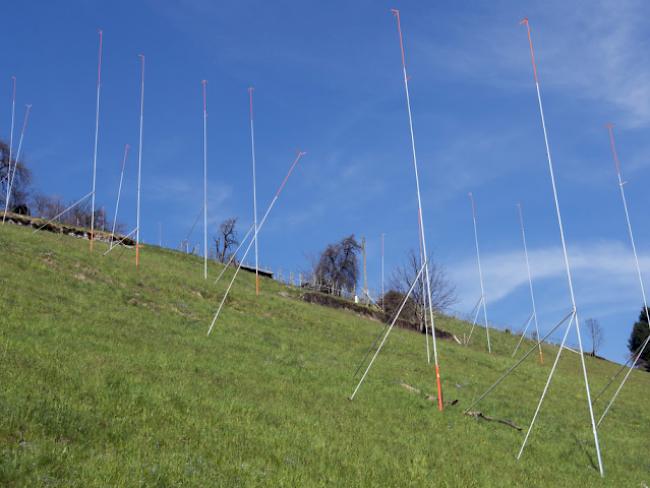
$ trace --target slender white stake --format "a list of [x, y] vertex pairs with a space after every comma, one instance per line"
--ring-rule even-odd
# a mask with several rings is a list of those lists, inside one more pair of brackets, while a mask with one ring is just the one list
[[257, 209], [256, 188], [256, 161], [255, 152], [254, 129], [253, 94], [254, 87], [249, 87], [249, 107], [250, 123], [251, 145], [252, 164], [253, 184], [253, 196], [254, 226], [255, 230], [254, 234], [255, 256], [256, 291], [256, 294], [259, 295], [259, 274], [258, 241]]
[[[610, 144], [615, 165], [620, 192], [622, 202], [627, 226], [628, 234], [635, 261], [635, 264], [641, 292], [646, 316], [648, 316], [648, 307], [644, 283], [632, 228], [624, 187], [625, 183], [622, 178], [620, 164], [616, 149], [612, 123], [607, 125], [610, 140]], [[610, 409], [631, 373], [636, 366], [648, 343], [647, 338], [645, 342], [641, 347], [634, 360], [604, 411], [599, 420], [598, 425], [600, 424]]]
[[[522, 207], [519, 202], [517, 205], [521, 230], [527, 273], [531, 298], [532, 310], [532, 318], [534, 322], [537, 337], [539, 340], [539, 330], [533, 286], [532, 281], [532, 276], [527, 248], [527, 243], [524, 225]], [[539, 348], [539, 353], [540, 363], [543, 363], [543, 352], [540, 343]], [[525, 331], [522, 337], [524, 337]], [[514, 355], [517, 349], [515, 349]], [[528, 324], [526, 328], [527, 330]]]
[[12, 160], [13, 140], [15, 121], [15, 111], [16, 89], [16, 76], [11, 76], [12, 84], [11, 122], [10, 133], [9, 156], [7, 171], [7, 195], [5, 195], [5, 211], [3, 215], [3, 224], [4, 224], [7, 211], [8, 211], [8, 201], [9, 187], [12, 177]]
[[84, 201], [92, 195], [92, 192], [90, 192], [69, 206], [49, 220], [34, 230], [33, 233], [37, 232], [50, 223], [54, 221]]
[[385, 291], [384, 284], [384, 243], [385, 235], [383, 232], [381, 235], [381, 287], [382, 305], [382, 309], [385, 309], [384, 302]]
[[4, 224], [6, 216], [9, 206], [9, 202], [10, 202], [13, 184], [17, 170], [17, 165], [20, 159], [22, 147], [23, 142], [32, 105], [26, 105], [25, 114], [21, 131], [18, 148], [16, 155], [14, 167], [13, 171], [10, 176], [8, 183], [8, 188], [5, 203], [5, 209], [3, 215], [3, 224]]
[[[299, 161], [306, 153], [304, 152], [298, 152], [298, 154], [268, 207], [260, 223], [260, 225], [255, 227], [255, 231], [259, 232], [263, 226], [269, 214], [279, 197], [290, 175]], [[215, 314], [208, 330], [207, 335], [209, 336], [214, 326], [222, 308], [238, 274], [247, 255], [255, 241], [251, 240], [225, 292], [221, 302]]]
[[[399, 37], [402, 63], [406, 102], [408, 115], [414, 170], [415, 175], [418, 206], [418, 216], [420, 224], [420, 231], [425, 259], [428, 257], [426, 246], [425, 233], [420, 193], [420, 188], [414, 134], [407, 75], [403, 40], [399, 10], [391, 9], [396, 18]], [[435, 323], [431, 298], [431, 292], [429, 272], [428, 264], [425, 268], [426, 291], [432, 332], [432, 338], [436, 380], [438, 403], [438, 410], [443, 411], [443, 396], [440, 375], [440, 371], [435, 334]]]
[[470, 191], [469, 196], [471, 202], [474, 233], [477, 259], [479, 275], [482, 307], [483, 308], [484, 324], [486, 330], [488, 351], [491, 354], [491, 346], [489, 333], [489, 329], [486, 306], [486, 298], [484, 290], [484, 286], [478, 239], [477, 226], [477, 219], [474, 199], [472, 194]]
[[[528, 19], [523, 19], [522, 23], [526, 25], [534, 76], [541, 122], [543, 131], [549, 170], [551, 180], [556, 211], [562, 246], [565, 265], [571, 301], [575, 317], [574, 318], [580, 354], [581, 363], [585, 386], [592, 430], [596, 449], [599, 471], [602, 477], [604, 474], [604, 470], [601, 455], [597, 429], [593, 410], [581, 336], [577, 309], [564, 233], [551, 156], [543, 110], [540, 88], [535, 60], [530, 27]], [[547, 390], [546, 387], [540, 399], [540, 407]], [[548, 376], [550, 381], [555, 369], [553, 368]], [[526, 437], [520, 452], [522, 452], [528, 437]], [[536, 415], [531, 423], [530, 430], [535, 420]]]
[[367, 375], [375, 360], [383, 347], [401, 312], [407, 302], [423, 271], [426, 267], [427, 262], [425, 261], [420, 268], [408, 291], [395, 315], [382, 340], [373, 356], [360, 380], [349, 399], [353, 400], [356, 394]]
[[138, 54], [141, 61], [141, 82], [140, 105], [139, 130], [138, 161], [137, 192], [136, 215], [136, 268], [139, 268], [140, 229], [141, 229], [140, 221], [141, 189], [141, 178], [143, 135], [143, 121], [144, 105], [145, 83], [145, 56], [142, 54]]
[[208, 268], [208, 254], [207, 207], [207, 99], [206, 90], [207, 80], [202, 80], [203, 102], [203, 181], [203, 201], [204, 239], [204, 279], [207, 280]]
[[127, 161], [128, 153], [130, 147], [129, 144], [125, 144], [124, 153], [121, 168], [120, 179], [118, 189], [116, 204], [113, 222], [111, 236], [110, 246], [112, 249], [114, 238], [119, 206], [120, 200], [126, 161]]
[[[425, 344], [427, 360], [427, 364], [431, 364], [431, 356], [428, 339], [428, 326], [426, 316], [427, 307], [426, 292], [426, 286], [424, 282], [424, 276], [421, 276], [420, 280], [421, 282], [422, 304], [422, 324], [424, 328], [425, 336]], [[418, 215], [418, 238], [419, 242], [420, 262], [422, 264], [425, 260], [421, 236], [422, 236], [420, 225], [420, 220]], [[419, 303], [415, 305], [419, 307]]]
[[89, 244], [91, 252], [93, 248], [94, 233], [95, 215], [96, 175], [97, 154], [98, 144], [99, 120], [100, 104], [101, 78], [102, 55], [103, 41], [103, 34], [102, 30], [98, 30], [99, 38], [98, 64], [96, 94], [96, 108], [95, 127], [94, 138], [93, 159], [92, 182], [91, 215], [91, 227]]

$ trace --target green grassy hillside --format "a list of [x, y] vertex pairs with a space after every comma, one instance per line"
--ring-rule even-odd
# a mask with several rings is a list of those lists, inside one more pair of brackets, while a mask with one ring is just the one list
[[[424, 336], [395, 329], [355, 401], [349, 401], [355, 366], [382, 326], [352, 313], [304, 303], [296, 298], [296, 291], [263, 279], [261, 297], [255, 297], [253, 277], [242, 274], [212, 335], [206, 338], [206, 329], [227, 284], [202, 280], [202, 262], [196, 257], [145, 247], [139, 273], [133, 267], [133, 250], [119, 250], [102, 257], [103, 243], [90, 255], [87, 241], [7, 225], [0, 228], [0, 485], [5, 486], [466, 486], [641, 486], [650, 480], [650, 462], [646, 453], [650, 414], [645, 404], [650, 392], [650, 375], [636, 371], [600, 431], [606, 476], [602, 481], [595, 467], [595, 458], [578, 356], [565, 352], [523, 460], [514, 459], [524, 434], [503, 424], [466, 417], [462, 411], [512, 363], [510, 355], [517, 337], [493, 331], [493, 355], [486, 354], [483, 331], [469, 348], [447, 340], [438, 342], [446, 402], [459, 401], [441, 414], [425, 396], [435, 392], [433, 369], [426, 364]], [[551, 364], [554, 347], [545, 346], [546, 364], [541, 366], [533, 355], [477, 409], [527, 427]], [[609, 362], [587, 359], [592, 389], [598, 391], [617, 367]], [[468, 324], [441, 317], [438, 326], [462, 335]], [[405, 390], [402, 381], [422, 390], [422, 396]], [[214, 279], [220, 268], [212, 263], [210, 273]]]

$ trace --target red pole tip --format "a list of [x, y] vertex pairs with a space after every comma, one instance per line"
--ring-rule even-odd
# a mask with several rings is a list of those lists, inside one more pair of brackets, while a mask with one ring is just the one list
[[391, 8], [390, 10], [392, 14], [398, 16], [399, 14], [399, 10], [397, 9]]
[[610, 122], [607, 122], [605, 125], [606, 128], [610, 129], [614, 127], [614, 124]]
[[140, 54], [142, 53], [138, 54], [138, 57], [143, 59], [145, 58], [144, 54]]
[[100, 36], [103, 35], [103, 31], [102, 29], [98, 29], [98, 31], [97, 31]]
[[205, 79], [200, 82], [205, 85], [206, 83], [207, 85], [207, 79], [206, 81]]
[[519, 22], [520, 26], [521, 24], [525, 24], [528, 25], [529, 21], [527, 17], [525, 17]]

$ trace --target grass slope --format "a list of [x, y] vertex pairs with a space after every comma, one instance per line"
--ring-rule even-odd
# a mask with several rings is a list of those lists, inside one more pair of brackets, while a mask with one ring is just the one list
[[[514, 459], [524, 434], [501, 424], [479, 421], [462, 415], [462, 410], [512, 363], [510, 355], [517, 337], [493, 331], [493, 355], [486, 354], [483, 334], [468, 348], [445, 340], [439, 344], [446, 401], [460, 400], [440, 414], [431, 402], [400, 387], [401, 380], [431, 394], [435, 392], [432, 369], [426, 365], [423, 335], [395, 329], [355, 401], [347, 400], [353, 388], [352, 371], [379, 329], [378, 324], [349, 313], [300, 302], [292, 290], [264, 279], [260, 298], [255, 298], [253, 278], [241, 275], [210, 338], [205, 332], [226, 284], [203, 281], [201, 260], [163, 249], [144, 248], [141, 271], [134, 270], [132, 249], [102, 256], [103, 243], [90, 255], [87, 241], [45, 233], [35, 234], [10, 224], [0, 229], [0, 451], [0, 486], [433, 486], [641, 486], [650, 479], [650, 463], [646, 454], [650, 412], [644, 406], [649, 394], [650, 376], [636, 371], [600, 431], [606, 474], [604, 481], [598, 476], [578, 356], [565, 352], [530, 442], [520, 463]], [[524, 428], [530, 420], [556, 349], [547, 345], [544, 367], [532, 356], [478, 408], [487, 415], [510, 419]], [[587, 359], [593, 391], [598, 391], [616, 368], [611, 363]], [[439, 326], [460, 334], [467, 331], [467, 324], [441, 317]], [[209, 271], [216, 277], [218, 264]]]

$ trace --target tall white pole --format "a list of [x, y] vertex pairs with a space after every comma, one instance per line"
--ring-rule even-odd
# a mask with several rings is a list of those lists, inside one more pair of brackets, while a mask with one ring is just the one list
[[475, 204], [473, 195], [470, 191], [469, 196], [471, 202], [473, 226], [474, 232], [477, 260], [479, 275], [481, 295], [481, 304], [483, 309], [484, 323], [486, 331], [488, 351], [491, 354], [491, 345], [489, 333], [489, 328], [486, 307], [486, 300], [480, 256], [477, 227], [477, 220]]
[[[399, 37], [401, 54], [406, 101], [409, 123], [413, 161], [416, 184], [416, 189], [418, 205], [418, 216], [420, 224], [420, 236], [422, 240], [423, 252], [426, 262], [428, 256], [426, 248], [425, 234], [420, 193], [420, 188], [416, 153], [412, 117], [408, 84], [408, 78], [406, 68], [405, 55], [399, 10], [391, 9], [396, 18]], [[431, 297], [429, 270], [428, 263], [425, 267], [426, 290], [432, 333], [432, 338], [437, 390], [438, 408], [441, 412], [443, 409], [443, 396], [440, 375], [440, 371], [435, 334], [435, 325]]]
[[[306, 152], [299, 151], [296, 158], [290, 168], [263, 216], [259, 226], [255, 228], [259, 232], [263, 226], [267, 218], [278, 199], [291, 174], [299, 161], [306, 153]], [[225, 303], [227, 297], [241, 268], [241, 267], [247, 256], [254, 242], [252, 239], [245, 251], [233, 276], [226, 290], [219, 306], [208, 329], [207, 335], [210, 335], [213, 328]]]
[[203, 209], [204, 231], [204, 279], [207, 280], [208, 268], [208, 260], [207, 215], [207, 99], [206, 90], [207, 80], [202, 80], [203, 102], [203, 181]]
[[112, 247], [114, 239], [119, 206], [120, 200], [126, 161], [128, 156], [128, 152], [130, 148], [129, 144], [125, 144], [124, 153], [121, 168], [120, 178], [114, 216], [111, 235], [111, 240], [110, 247]]
[[259, 295], [259, 272], [258, 241], [257, 211], [256, 188], [256, 162], [255, 151], [254, 128], [253, 96], [254, 88], [249, 86], [249, 109], [250, 123], [251, 145], [252, 164], [253, 184], [253, 196], [254, 226], [255, 230], [254, 235], [255, 257], [256, 291], [256, 295]]
[[[611, 149], [616, 169], [617, 177], [627, 226], [628, 234], [635, 261], [636, 269], [646, 315], [648, 318], [648, 307], [644, 283], [634, 237], [624, 188], [625, 183], [622, 178], [620, 164], [615, 144], [613, 129], [613, 124], [609, 123], [606, 127], [608, 128]], [[642, 345], [624, 377], [601, 416], [598, 422], [600, 424], [610, 409], [636, 365], [648, 344], [648, 339]]]
[[[520, 22], [526, 25], [535, 84], [541, 121], [544, 137], [546, 152], [554, 199], [566, 271], [567, 279], [574, 316], [574, 319], [578, 341], [582, 369], [586, 391], [588, 407], [597, 456], [599, 471], [602, 477], [604, 475], [604, 470], [601, 455], [599, 442], [597, 428], [594, 416], [581, 336], [577, 308], [576, 304], [571, 272], [564, 234], [563, 226], [557, 192], [552, 161], [544, 116], [533, 46], [530, 27], [527, 17]], [[540, 408], [547, 390], [546, 387], [539, 401], [538, 409]], [[555, 370], [553, 367], [549, 375], [549, 382]], [[525, 446], [528, 437], [525, 438], [520, 454]], [[531, 430], [535, 420], [534, 416], [529, 429]], [[558, 350], [561, 352], [562, 348]]]
[[98, 60], [97, 80], [96, 91], [96, 108], [95, 127], [94, 138], [93, 159], [92, 182], [91, 209], [91, 226], [89, 244], [91, 252], [93, 249], [95, 216], [96, 175], [97, 154], [98, 142], [99, 121], [100, 103], [101, 77], [103, 38], [103, 33], [101, 29], [98, 32], [99, 37]]
[[[536, 337], [538, 341], [540, 337], [539, 330], [533, 286], [532, 281], [532, 276], [527, 248], [527, 243], [524, 224], [522, 208], [521, 204], [517, 203], [523, 245], [530, 293], [532, 308], [532, 317], [537, 336]], [[539, 347], [539, 359], [541, 364], [543, 364], [543, 352], [540, 342]]]
[[32, 105], [26, 105], [26, 109], [20, 136], [19, 141], [18, 150], [16, 154], [15, 162], [13, 171], [10, 175], [8, 184], [8, 188], [5, 203], [5, 210], [3, 214], [3, 223], [5, 222], [6, 214], [8, 210], [14, 181], [17, 170], [17, 165], [20, 159], [23, 142]]
[[385, 237], [385, 233], [382, 233], [381, 236], [381, 287], [382, 305], [382, 309], [385, 309], [384, 299], [385, 293], [384, 282], [385, 284], [384, 277], [384, 273], [385, 269], [384, 264], [385, 249], [384, 245]]
[[13, 153], [12, 155], [13, 145], [13, 138], [15, 122], [15, 111], [16, 89], [16, 76], [11, 76], [12, 84], [11, 120], [10, 133], [9, 158], [7, 170], [7, 193], [5, 196], [5, 211], [3, 215], [3, 224], [4, 224], [7, 211], [8, 211], [8, 201], [9, 187], [11, 182], [12, 176], [12, 161]]
[[141, 193], [141, 177], [143, 134], [143, 119], [144, 105], [145, 83], [145, 56], [142, 54], [138, 54], [141, 61], [141, 82], [140, 105], [139, 130], [138, 161], [137, 191], [136, 214], [136, 268], [139, 268], [140, 235], [141, 228], [140, 221]]

